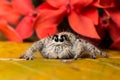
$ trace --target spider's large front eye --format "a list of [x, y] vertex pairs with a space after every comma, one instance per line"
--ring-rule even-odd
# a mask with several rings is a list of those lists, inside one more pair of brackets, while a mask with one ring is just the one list
[[58, 42], [59, 41], [58, 36], [59, 35], [54, 35], [52, 39], [56, 42]]
[[62, 41], [67, 40], [67, 36], [65, 35], [61, 35], [60, 40], [60, 42], [64, 42]]

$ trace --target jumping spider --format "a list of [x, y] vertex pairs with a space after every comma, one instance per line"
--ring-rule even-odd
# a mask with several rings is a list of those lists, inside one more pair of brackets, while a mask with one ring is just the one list
[[62, 32], [60, 33], [59, 33], [50, 37], [42, 39], [32, 44], [33, 45], [29, 47], [25, 52], [25, 53], [20, 56], [20, 58], [25, 58], [27, 60], [32, 60], [33, 58], [33, 56], [36, 51], [40, 51], [41, 55], [46, 58], [55, 59], [74, 59], [81, 58], [81, 56], [85, 53], [83, 52], [87, 52], [91, 57], [91, 58], [95, 59], [96, 58], [96, 54], [98, 54], [104, 57], [108, 57], [107, 54], [101, 51], [96, 47], [90, 43], [83, 39], [76, 37], [77, 36], [69, 32]]

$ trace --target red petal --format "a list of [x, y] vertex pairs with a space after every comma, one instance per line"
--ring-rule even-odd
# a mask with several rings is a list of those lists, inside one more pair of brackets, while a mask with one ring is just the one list
[[97, 7], [104, 8], [108, 8], [115, 7], [115, 3], [114, 5], [115, 0], [95, 0], [95, 1], [93, 5], [95, 5]]
[[120, 37], [120, 26], [118, 26], [115, 24], [111, 22], [110, 26], [109, 27], [109, 33], [113, 41], [116, 42]]
[[92, 22], [90, 19], [82, 15], [80, 15], [78, 16], [73, 10], [69, 16], [68, 15], [69, 23], [70, 25], [73, 30], [82, 35], [88, 37], [93, 38], [100, 39], [99, 35], [98, 35]]
[[46, 0], [50, 5], [56, 8], [59, 8], [64, 5], [66, 6], [69, 1], [70, 0], [56, 0], [58, 1], [54, 0]]
[[24, 18], [23, 19], [18, 25], [16, 29], [16, 30], [18, 33], [22, 38], [23, 39], [25, 39], [31, 36], [34, 30], [34, 27], [33, 27], [35, 20], [35, 18], [31, 16], [27, 16]]
[[24, 15], [28, 15], [29, 13], [33, 12], [34, 8], [34, 6], [32, 4], [32, 0], [12, 0], [12, 4], [15, 9], [15, 10]]
[[107, 9], [108, 13], [109, 12], [112, 19], [117, 25], [118, 26], [120, 26], [120, 10], [113, 8], [115, 9]]
[[40, 11], [42, 9], [57, 9], [53, 7], [46, 2], [43, 3], [36, 8], [37, 11]]
[[13, 28], [8, 25], [7, 24], [5, 21], [1, 20], [0, 23], [0, 32], [3, 32], [1, 33], [11, 41], [18, 42], [22, 42], [22, 39], [21, 38]]
[[48, 36], [48, 34], [51, 35], [55, 34], [57, 31], [57, 29], [56, 29], [58, 25], [61, 21], [63, 19], [65, 12], [64, 14], [65, 10], [61, 9], [58, 10], [41, 10], [41, 11], [38, 21], [36, 23], [36, 31], [39, 38], [43, 38]]
[[6, 3], [10, 3], [6, 0], [0, 0], [0, 5]]
[[117, 41], [120, 36], [120, 11], [115, 9], [111, 10], [113, 9], [109, 9], [108, 12], [109, 12], [113, 22], [115, 23], [112, 23], [112, 21], [109, 27], [109, 32], [114, 42], [115, 41], [116, 43], [116, 39]]
[[95, 25], [98, 25], [98, 12], [97, 8], [89, 6], [84, 8], [83, 8], [81, 12], [81, 14], [88, 17], [92, 20]]
[[118, 40], [113, 43], [110, 47], [111, 49], [115, 49], [120, 50], [120, 37]]
[[20, 14], [15, 11], [10, 3], [6, 1], [2, 2], [0, 4], [0, 18], [2, 18], [6, 20], [10, 23], [13, 24], [17, 24], [20, 17]]
[[94, 1], [92, 0], [71, 0], [71, 4], [74, 5], [78, 5], [81, 6], [79, 7], [84, 6], [84, 7], [92, 3]]
[[120, 0], [114, 0], [115, 6], [118, 8], [120, 8]]

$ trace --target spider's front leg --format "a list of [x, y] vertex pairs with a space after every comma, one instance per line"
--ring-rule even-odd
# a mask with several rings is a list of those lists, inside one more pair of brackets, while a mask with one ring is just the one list
[[22, 55], [18, 58], [22, 59], [23, 58], [27, 60], [33, 60], [34, 54], [35, 52], [42, 49], [43, 48], [43, 44], [41, 40], [36, 42], [34, 42]]
[[96, 54], [97, 54], [106, 58], [108, 57], [108, 55], [97, 48], [97, 47], [90, 43], [85, 40], [82, 40], [83, 46], [84, 46], [84, 50], [87, 51], [90, 56], [94, 59], [96, 59]]
[[73, 59], [75, 60], [81, 57], [84, 50], [84, 48], [82, 42], [78, 39], [77, 38], [73, 44], [73, 50], [72, 48], [74, 56]]

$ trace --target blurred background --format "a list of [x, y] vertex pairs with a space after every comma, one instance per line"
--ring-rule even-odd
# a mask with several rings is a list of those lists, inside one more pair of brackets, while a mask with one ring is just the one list
[[72, 32], [81, 37], [86, 39], [95, 45], [102, 48], [113, 49], [120, 50], [120, 7], [118, 3], [120, 2], [119, 0], [89, 0], [91, 1], [87, 0], [86, 1], [82, 0], [63, 0], [65, 1], [60, 0], [57, 2], [54, 0], [0, 0], [0, 41], [4, 41], [21, 42], [32, 42], [46, 37], [49, 35], [54, 35], [55, 33], [63, 31], [67, 31]]

